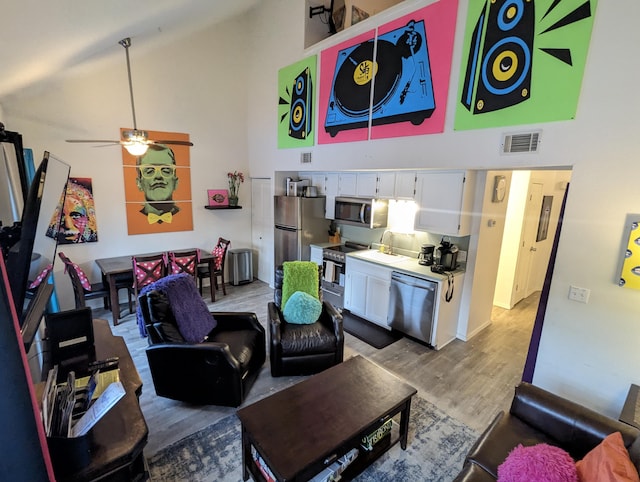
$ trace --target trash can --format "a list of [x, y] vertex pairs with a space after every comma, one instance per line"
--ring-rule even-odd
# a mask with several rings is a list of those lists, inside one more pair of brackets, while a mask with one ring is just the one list
[[235, 286], [242, 284], [253, 282], [253, 271], [252, 254], [251, 250], [247, 248], [242, 249], [233, 249], [229, 250], [228, 254], [230, 258], [230, 270], [231, 284]]

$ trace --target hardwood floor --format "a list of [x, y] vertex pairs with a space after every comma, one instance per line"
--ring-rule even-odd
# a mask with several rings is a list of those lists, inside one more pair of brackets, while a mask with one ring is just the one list
[[[406, 380], [418, 389], [419, 395], [433, 403], [450, 415], [479, 431], [486, 427], [498, 411], [508, 408], [513, 395], [513, 389], [521, 377], [539, 298], [537, 292], [510, 310], [494, 308], [492, 314], [493, 323], [468, 342], [456, 340], [439, 351], [435, 351], [410, 339], [404, 338], [379, 350], [345, 332], [345, 358], [360, 354]], [[125, 315], [118, 326], [112, 328], [114, 334], [124, 337], [144, 384], [140, 403], [150, 431], [145, 454], [150, 456], [163, 447], [203, 428], [223, 417], [235, 413], [235, 408], [210, 406], [196, 407], [155, 396], [145, 352], [147, 341], [140, 337], [134, 314], [129, 316], [123, 303], [121, 309]], [[267, 303], [273, 298], [272, 290], [263, 282], [255, 281], [249, 284], [227, 287], [227, 296], [217, 295], [215, 303], [210, 303], [206, 287], [205, 296], [211, 311], [254, 311], [265, 326], [267, 318]], [[244, 405], [251, 403], [301, 379], [296, 377], [272, 378], [269, 371], [268, 358]], [[95, 306], [94, 317], [111, 320], [111, 313]]]

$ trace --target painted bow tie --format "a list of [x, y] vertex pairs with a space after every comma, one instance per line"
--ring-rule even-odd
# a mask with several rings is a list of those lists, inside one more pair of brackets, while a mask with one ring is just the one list
[[171, 212], [167, 212], [160, 215], [155, 214], [150, 212], [147, 216], [149, 225], [150, 224], [154, 224], [160, 222], [172, 223], [172, 214]]

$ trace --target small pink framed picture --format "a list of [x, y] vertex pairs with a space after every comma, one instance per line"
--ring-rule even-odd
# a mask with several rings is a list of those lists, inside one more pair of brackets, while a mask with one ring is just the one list
[[229, 204], [228, 193], [228, 189], [207, 189], [208, 205], [211, 206], [228, 206]]

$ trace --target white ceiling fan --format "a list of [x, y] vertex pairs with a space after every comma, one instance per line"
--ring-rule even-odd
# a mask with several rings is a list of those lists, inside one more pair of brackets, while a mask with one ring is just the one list
[[147, 131], [137, 129], [133, 92], [130, 62], [129, 55], [129, 48], [131, 45], [131, 38], [125, 38], [118, 43], [125, 48], [130, 97], [133, 121], [133, 130], [123, 130], [121, 140], [67, 140], [67, 142], [76, 143], [121, 144], [132, 156], [142, 156], [147, 150], [150, 145], [171, 145], [194, 146], [190, 141], [170, 140], [153, 140], [149, 138]]

